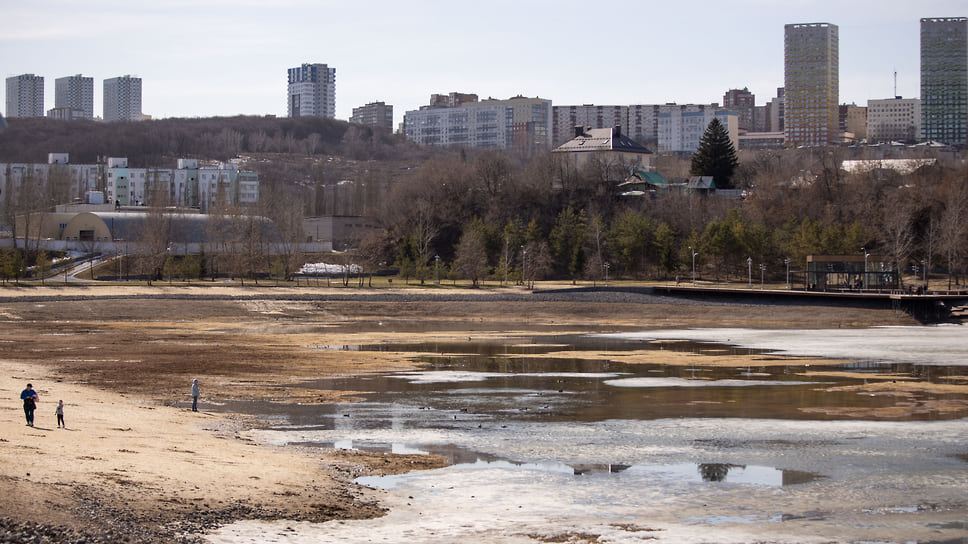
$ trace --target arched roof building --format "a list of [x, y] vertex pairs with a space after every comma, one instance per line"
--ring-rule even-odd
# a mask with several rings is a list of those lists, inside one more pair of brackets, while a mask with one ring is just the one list
[[[270, 242], [281, 242], [281, 235], [271, 220], [260, 216], [229, 216], [192, 213], [136, 211], [86, 211], [75, 214], [68, 219], [66, 214], [60, 214], [51, 221], [45, 221], [43, 237], [73, 242], [119, 242], [138, 243], [161, 238], [179, 248], [197, 247], [210, 242], [231, 242], [239, 238], [242, 230], [252, 232], [252, 224], [257, 225], [260, 237]], [[221, 240], [212, 240], [214, 236]]]

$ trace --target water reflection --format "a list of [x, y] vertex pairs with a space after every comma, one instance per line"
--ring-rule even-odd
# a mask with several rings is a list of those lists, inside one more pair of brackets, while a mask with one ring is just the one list
[[[400, 443], [356, 443], [350, 439], [327, 443], [299, 443], [304, 446], [330, 447], [380, 453], [415, 454], [439, 454], [451, 461], [451, 470], [472, 470], [502, 468], [506, 470], [557, 473], [578, 476], [613, 475], [628, 472], [660, 479], [682, 482], [729, 483], [779, 487], [809, 483], [827, 477], [815, 473], [764, 466], [721, 463], [628, 464], [614, 463], [593, 463], [521, 462], [492, 455], [485, 455], [453, 445], [418, 446]], [[405, 474], [359, 478], [356, 482], [376, 487], [393, 488], [397, 479], [406, 478]]]

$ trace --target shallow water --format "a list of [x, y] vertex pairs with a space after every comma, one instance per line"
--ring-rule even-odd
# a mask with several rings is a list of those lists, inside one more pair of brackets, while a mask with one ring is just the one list
[[843, 421], [824, 414], [823, 408], [842, 406], [874, 408], [927, 400], [829, 390], [836, 386], [863, 383], [863, 378], [815, 377], [796, 365], [755, 368], [682, 368], [659, 365], [627, 365], [605, 360], [538, 358], [550, 346], [616, 351], [658, 346], [655, 340], [690, 339], [666, 345], [712, 353], [747, 350], [845, 358], [854, 361], [833, 370], [889, 371], [927, 381], [964, 383], [968, 350], [963, 327], [906, 327], [853, 331], [750, 331], [740, 329], [648, 332], [580, 337], [535, 336], [504, 343], [477, 342], [393, 347], [394, 351], [428, 352], [423, 370], [372, 377], [319, 381], [316, 388], [373, 392], [361, 403], [326, 406], [235, 405], [231, 408], [262, 414], [271, 424], [257, 434], [269, 443], [445, 455], [453, 464], [447, 468], [388, 477], [360, 479], [361, 484], [384, 490], [390, 514], [377, 520], [307, 524], [250, 522], [233, 524], [209, 536], [211, 542], [544, 542], [551, 541], [656, 542], [959, 542], [968, 535], [968, 423], [963, 412], [922, 414], [919, 421]]

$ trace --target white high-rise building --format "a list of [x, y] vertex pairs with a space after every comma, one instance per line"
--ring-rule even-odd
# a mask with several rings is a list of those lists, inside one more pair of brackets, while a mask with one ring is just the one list
[[921, 101], [917, 98], [904, 99], [900, 97], [890, 99], [873, 99], [868, 101], [866, 125], [868, 141], [872, 143], [880, 143], [893, 141], [914, 142], [920, 137], [921, 129]]
[[142, 119], [142, 80], [137, 77], [127, 75], [104, 80], [103, 87], [103, 118], [105, 122], [118, 121], [138, 121]]
[[39, 117], [44, 117], [44, 77], [31, 74], [17, 75], [6, 79], [6, 110], [5, 115], [10, 118]]
[[335, 92], [336, 68], [330, 68], [325, 64], [303, 64], [299, 67], [288, 69], [288, 100], [287, 109], [289, 117], [312, 116], [331, 118], [335, 118]]
[[79, 74], [72, 76], [63, 77], [55, 79], [55, 108], [69, 108], [72, 112], [71, 119], [93, 119], [94, 101], [94, 79], [90, 77], [84, 77]]

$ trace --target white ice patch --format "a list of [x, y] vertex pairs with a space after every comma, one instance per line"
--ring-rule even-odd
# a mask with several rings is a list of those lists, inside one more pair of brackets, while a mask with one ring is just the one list
[[615, 333], [596, 335], [605, 337], [644, 340], [688, 340], [721, 343], [787, 355], [943, 365], [968, 365], [968, 325], [938, 325], [930, 326], [879, 327], [863, 329], [812, 329], [808, 330], [723, 328], [674, 330], [656, 330], [631, 333]]
[[640, 388], [671, 387], [739, 387], [785, 385], [808, 385], [809, 382], [762, 380], [748, 380], [730, 379], [716, 380], [688, 379], [673, 377], [663, 378], [635, 377], [609, 380], [604, 381], [605, 384], [617, 387]]
[[387, 377], [407, 380], [412, 384], [452, 383], [485, 381], [491, 379], [502, 379], [526, 377], [575, 378], [588, 379], [602, 379], [615, 378], [622, 375], [618, 373], [532, 373], [505, 373], [483, 372], [451, 371], [414, 371], [394, 374]]

